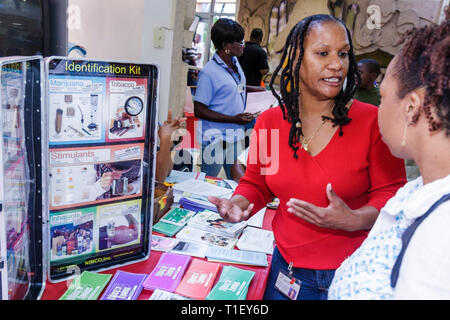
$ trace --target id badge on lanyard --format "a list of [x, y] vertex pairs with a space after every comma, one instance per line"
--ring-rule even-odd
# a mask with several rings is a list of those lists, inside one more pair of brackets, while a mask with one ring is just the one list
[[301, 288], [301, 281], [293, 277], [293, 273], [292, 268], [293, 265], [292, 261], [289, 265], [287, 272], [282, 270], [280, 270], [275, 284], [275, 288], [288, 298], [292, 300], [296, 300]]
[[245, 93], [245, 89], [246, 87], [244, 83], [239, 83], [237, 87], [238, 87], [238, 93], [241, 94]]
[[238, 83], [238, 87], [237, 85], [239, 95], [240, 95], [244, 105], [244, 109], [245, 107], [245, 101], [246, 87], [245, 83], [240, 83], [239, 85]]

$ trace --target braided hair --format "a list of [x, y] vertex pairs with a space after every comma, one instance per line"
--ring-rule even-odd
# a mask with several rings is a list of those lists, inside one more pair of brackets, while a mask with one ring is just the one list
[[[324, 120], [330, 120], [334, 126], [339, 126], [339, 136], [343, 135], [342, 127], [348, 124], [351, 120], [348, 116], [348, 109], [346, 106], [353, 96], [356, 90], [356, 86], [360, 79], [357, 63], [353, 51], [353, 46], [350, 33], [343, 22], [333, 16], [324, 14], [317, 14], [305, 18], [296, 24], [287, 37], [280, 62], [273, 74], [269, 86], [273, 94], [277, 98], [283, 113], [283, 118], [291, 123], [291, 127], [289, 137], [289, 146], [293, 149], [295, 158], [298, 158], [297, 152], [299, 148], [300, 137], [303, 133], [301, 126], [295, 125], [302, 122], [299, 116], [299, 99], [300, 95], [299, 72], [304, 53], [304, 41], [313, 24], [325, 22], [334, 22], [339, 23], [345, 28], [349, 41], [350, 49], [348, 54], [349, 60], [349, 69], [347, 75], [347, 83], [345, 88], [335, 98], [335, 105], [332, 111], [333, 117], [328, 117], [322, 116]], [[274, 90], [273, 83], [281, 69], [280, 82], [280, 95]], [[299, 57], [294, 67], [294, 62], [297, 55], [297, 50], [299, 50]]]
[[[394, 75], [398, 81], [398, 89], [397, 94], [398, 98], [402, 99], [410, 92], [418, 88], [423, 87], [427, 88], [422, 108], [428, 123], [430, 132], [444, 129], [447, 137], [450, 137], [450, 85], [449, 81], [450, 59], [450, 9], [447, 7], [446, 11], [447, 17], [440, 25], [430, 25], [418, 29], [414, 28], [405, 34], [403, 41], [407, 40], [400, 52], [401, 57], [394, 66]], [[412, 121], [417, 121], [420, 115], [419, 112]]]

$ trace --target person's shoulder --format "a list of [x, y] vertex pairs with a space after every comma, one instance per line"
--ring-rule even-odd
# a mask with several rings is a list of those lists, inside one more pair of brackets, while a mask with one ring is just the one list
[[202, 68], [202, 69], [199, 74], [199, 79], [205, 77], [209, 79], [213, 82], [215, 83], [220, 80], [221, 68], [218, 64], [211, 60]]
[[374, 105], [367, 103], [359, 101], [360, 100], [353, 99], [353, 102], [350, 108], [349, 113], [349, 117], [353, 119], [363, 118], [367, 120], [370, 119], [375, 119], [376, 121], [378, 114], [378, 107]]
[[282, 110], [280, 106], [276, 106], [278, 107], [273, 107], [264, 111], [258, 116], [258, 120], [259, 122], [268, 123], [279, 123], [279, 120], [283, 118], [283, 114]]
[[280, 106], [275, 106], [277, 107], [273, 107], [262, 112], [260, 116], [262, 116], [270, 118], [275, 118], [275, 119], [283, 116], [283, 112]]
[[216, 69], [217, 69], [217, 63], [215, 63], [212, 59], [205, 64], [200, 73], [207, 74], [214, 74]]

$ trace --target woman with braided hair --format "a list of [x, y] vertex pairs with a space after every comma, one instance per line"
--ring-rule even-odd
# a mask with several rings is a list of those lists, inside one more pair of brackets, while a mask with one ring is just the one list
[[329, 291], [329, 299], [450, 299], [450, 104], [450, 20], [446, 20], [441, 24], [414, 29], [406, 35], [408, 41], [390, 63], [380, 88], [381, 98], [378, 121], [382, 138], [394, 155], [404, 159], [413, 159], [418, 165], [421, 176], [402, 187], [386, 204], [382, 209], [366, 240], [338, 269]]
[[[353, 53], [350, 34], [341, 21], [329, 15], [314, 15], [301, 20], [291, 31], [287, 39], [280, 65], [276, 70], [271, 82], [272, 90], [278, 99], [281, 106], [266, 111], [259, 116], [252, 134], [246, 171], [231, 199], [208, 198], [216, 205], [220, 214], [228, 221], [243, 221], [263, 207], [275, 197], [279, 197], [280, 203], [272, 224], [276, 243], [264, 299], [326, 299], [328, 287], [333, 277], [335, 269], [360, 246], [384, 204], [406, 181], [403, 161], [393, 157], [381, 139], [377, 123], [377, 107], [352, 100], [358, 79], [356, 62]], [[280, 97], [273, 89], [274, 78], [280, 73]], [[275, 288], [283, 279], [282, 273], [287, 274], [288, 282], [285, 290]], [[295, 285], [301, 281], [300, 290]]]

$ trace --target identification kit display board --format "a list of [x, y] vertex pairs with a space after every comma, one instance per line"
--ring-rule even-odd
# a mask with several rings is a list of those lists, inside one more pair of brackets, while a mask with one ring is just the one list
[[0, 164], [0, 300], [39, 299], [47, 280], [57, 282], [145, 260], [150, 256], [154, 177], [156, 154], [159, 70], [157, 66], [151, 64], [51, 57], [0, 57]]
[[49, 274], [51, 282], [63, 279], [68, 275], [86, 270], [99, 270], [149, 256], [149, 247], [153, 170], [155, 154], [156, 92], [157, 68], [151, 65], [83, 60], [70, 60], [66, 58], [53, 57], [46, 59], [47, 110], [48, 130], [48, 198], [49, 220], [48, 227], [50, 235], [49, 252]]

